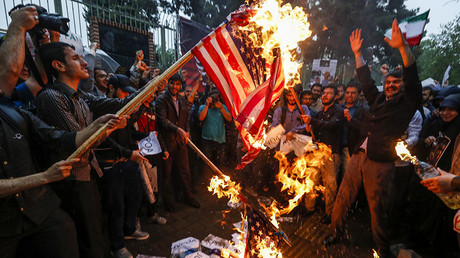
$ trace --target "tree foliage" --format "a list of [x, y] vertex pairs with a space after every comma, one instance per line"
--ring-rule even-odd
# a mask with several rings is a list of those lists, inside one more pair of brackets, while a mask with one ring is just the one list
[[421, 79], [425, 79], [430, 77], [441, 82], [443, 78], [446, 68], [451, 65], [449, 84], [460, 84], [460, 14], [451, 22], [442, 26], [441, 33], [430, 35], [428, 39], [423, 41], [420, 48], [420, 54], [417, 60]]
[[349, 46], [349, 37], [352, 31], [357, 28], [361, 28], [363, 39], [363, 53], [368, 62], [372, 62], [376, 59], [383, 63], [385, 62], [395, 66], [402, 61], [394, 56], [395, 51], [388, 46], [384, 41], [384, 31], [390, 27], [394, 18], [400, 20], [407, 17], [415, 15], [416, 10], [407, 10], [404, 4], [404, 0], [350, 0], [346, 1], [330, 0], [309, 0], [305, 1], [295, 0], [290, 2], [296, 5], [303, 7], [310, 16], [310, 27], [313, 36], [303, 42], [302, 47], [305, 61], [310, 61], [316, 58], [326, 58], [337, 59], [339, 63], [343, 63], [347, 61], [353, 56]]
[[223, 22], [228, 14], [237, 9], [240, 5], [244, 3], [244, 0], [171, 0], [160, 0], [160, 5], [170, 12], [179, 14], [179, 10], [190, 16], [192, 20], [193, 20], [209, 27], [210, 28], [214, 28]]

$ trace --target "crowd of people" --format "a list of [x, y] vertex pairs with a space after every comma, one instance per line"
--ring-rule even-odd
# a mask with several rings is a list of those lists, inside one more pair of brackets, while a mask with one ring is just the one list
[[[11, 24], [0, 48], [0, 159], [0, 251], [4, 257], [104, 257], [109, 253], [116, 257], [133, 257], [125, 245], [125, 240], [134, 239], [141, 240], [149, 238], [149, 233], [142, 231], [139, 221], [141, 206], [146, 207], [148, 220], [163, 225], [168, 221], [157, 213], [158, 203], [168, 212], [175, 212], [175, 201], [181, 201], [198, 210], [202, 204], [194, 197], [201, 178], [212, 173], [186, 145], [192, 140], [215, 165], [229, 171], [252, 193], [268, 196], [278, 188], [275, 178], [279, 168], [274, 155], [280, 146], [262, 151], [256, 159], [241, 171], [233, 171], [239, 157], [244, 154], [229, 112], [219, 92], [206, 75], [194, 85], [188, 85], [179, 73], [172, 76], [130, 116], [113, 115], [141, 92], [146, 84], [161, 74], [161, 70], [144, 64], [142, 50], [137, 51], [134, 64], [125, 74], [103, 70], [95, 61], [98, 44], [93, 42], [84, 57], [75, 52], [74, 46], [59, 41], [54, 32], [45, 29], [39, 34], [29, 35], [36, 42], [35, 61], [26, 60], [26, 32], [38, 25], [36, 7], [26, 6], [11, 12]], [[361, 53], [362, 41], [361, 30], [355, 30], [349, 38], [355, 58], [357, 75], [346, 86], [330, 79], [328, 74], [303, 90], [302, 85], [284, 91], [280, 100], [269, 112], [267, 130], [283, 125], [287, 141], [299, 134], [310, 135], [314, 141], [328, 145], [332, 153], [318, 168], [317, 184], [324, 185], [325, 215], [320, 222], [330, 225], [333, 232], [325, 241], [325, 245], [335, 244], [345, 237], [345, 217], [363, 188], [371, 216], [372, 232], [380, 257], [393, 257], [402, 248], [429, 248], [426, 252], [444, 257], [458, 253], [455, 232], [451, 230], [454, 211], [449, 210], [433, 193], [459, 190], [459, 174], [460, 89], [455, 85], [438, 90], [421, 86], [414, 57], [395, 21], [391, 40], [386, 38], [387, 43], [402, 54], [403, 67], [391, 71], [383, 65], [383, 92], [379, 92]], [[425, 160], [437, 146], [439, 135], [448, 137], [451, 141], [435, 164], [439, 169], [441, 176], [421, 181], [415, 175], [413, 165], [399, 160], [394, 147], [401, 139], [420, 160]], [[158, 168], [158, 189], [154, 198], [162, 201], [156, 202], [148, 199], [140, 170], [146, 163]], [[107, 122], [109, 128], [102, 138], [79, 158], [64, 160]], [[136, 143], [154, 133], [162, 150], [159, 154], [144, 156]], [[302, 216], [310, 216], [320, 205], [315, 195], [305, 197]], [[107, 227], [110, 248], [105, 246], [103, 227]], [[201, 84], [206, 85], [204, 92], [197, 92]], [[102, 219], [103, 213], [108, 217], [105, 224]]]

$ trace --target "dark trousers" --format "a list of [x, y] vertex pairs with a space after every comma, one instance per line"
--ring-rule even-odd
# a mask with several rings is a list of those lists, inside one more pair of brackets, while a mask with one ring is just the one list
[[5, 258], [22, 257], [61, 257], [78, 258], [79, 256], [75, 227], [73, 222], [69, 215], [62, 210], [58, 208], [40, 225], [34, 227], [26, 232], [18, 235], [5, 237], [0, 237], [0, 256]]
[[393, 236], [394, 229], [391, 223], [391, 211], [396, 197], [395, 180], [395, 171], [394, 162], [377, 162], [370, 160], [364, 152], [359, 152], [352, 156], [337, 195], [333, 210], [332, 217], [331, 228], [341, 231], [343, 220], [345, 219], [348, 209], [355, 200], [361, 187], [363, 186], [366, 194], [371, 216], [371, 225], [374, 240], [380, 250], [389, 251], [391, 237]]
[[124, 240], [124, 236], [133, 234], [136, 228], [136, 219], [142, 200], [142, 190], [140, 180], [140, 174], [137, 163], [132, 161], [116, 163], [111, 170], [106, 170], [102, 179], [102, 188], [107, 211], [108, 227], [108, 233], [111, 244], [111, 249], [115, 251], [125, 247]]
[[162, 161], [162, 166], [159, 172], [160, 180], [161, 184], [159, 185], [159, 189], [164, 199], [165, 203], [172, 203], [173, 190], [172, 181], [172, 171], [173, 163], [177, 170], [184, 197], [186, 199], [194, 198], [191, 189], [191, 176], [189, 167], [189, 163], [187, 146], [184, 144], [180, 144], [174, 146], [168, 147], [169, 157], [168, 159]]
[[[223, 161], [226, 155], [225, 154], [225, 144], [223, 143], [219, 143], [214, 141], [203, 139], [202, 140], [202, 150], [205, 155], [220, 169], [222, 170], [222, 166], [224, 163]], [[213, 173], [211, 169], [207, 164], [203, 168], [204, 171], [206, 171], [206, 175], [207, 177]]]
[[106, 252], [106, 243], [102, 234], [100, 196], [96, 181], [92, 178], [91, 181], [78, 181], [67, 179], [52, 184], [53, 188], [62, 201], [61, 208], [71, 216], [75, 224], [77, 235], [80, 257], [91, 258], [98, 258], [103, 257]]

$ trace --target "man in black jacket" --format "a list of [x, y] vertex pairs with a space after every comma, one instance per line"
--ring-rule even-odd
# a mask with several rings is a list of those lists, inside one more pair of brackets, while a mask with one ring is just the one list
[[390, 242], [392, 235], [392, 229], [389, 219], [389, 215], [395, 196], [394, 173], [395, 169], [394, 165], [397, 155], [394, 147], [397, 141], [405, 131], [414, 113], [421, 104], [422, 97], [421, 92], [422, 87], [419, 80], [414, 58], [399, 28], [395, 19], [392, 26], [392, 39], [385, 38], [385, 40], [392, 48], [396, 48], [400, 51], [404, 64], [403, 76], [396, 74], [389, 74], [385, 81], [384, 94], [380, 93], [371, 77], [370, 72], [364, 61], [360, 50], [362, 45], [361, 30], [355, 30], [350, 37], [351, 47], [355, 55], [358, 77], [370, 107], [369, 115], [364, 118], [361, 130], [361, 138], [353, 153], [344, 178], [340, 187], [334, 207], [331, 226], [335, 233], [331, 238], [326, 239], [326, 244], [336, 241], [342, 231], [342, 223], [346, 215], [347, 210], [355, 199], [362, 184], [366, 193], [370, 211], [373, 236], [379, 250], [380, 257], [390, 256]]
[[160, 192], [163, 196], [164, 200], [165, 209], [171, 212], [175, 210], [172, 202], [172, 180], [171, 175], [173, 164], [177, 167], [184, 196], [184, 202], [195, 208], [200, 208], [199, 202], [195, 200], [191, 191], [191, 177], [188, 158], [187, 143], [190, 137], [189, 130], [189, 111], [192, 104], [185, 97], [178, 94], [181, 88], [182, 81], [179, 75], [175, 74], [169, 80], [168, 90], [157, 99], [156, 106], [156, 115], [158, 123], [158, 131], [163, 137], [166, 143], [166, 147], [170, 155], [168, 159], [163, 161], [163, 166], [160, 177], [162, 182], [160, 188]]

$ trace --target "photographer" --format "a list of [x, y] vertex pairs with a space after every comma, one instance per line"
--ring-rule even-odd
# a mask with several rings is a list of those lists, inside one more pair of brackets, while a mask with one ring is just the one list
[[31, 6], [28, 6], [12, 12], [11, 17], [12, 21], [9, 27], [3, 43], [0, 49], [0, 78], [3, 78], [0, 88], [6, 96], [11, 96], [16, 85], [19, 76], [22, 70], [25, 58], [25, 36], [26, 32], [38, 24], [38, 14], [35, 7]]
[[[24, 30], [25, 34], [19, 33], [25, 36], [24, 43], [14, 42], [13, 49], [8, 44], [12, 42], [8, 37], [5, 41], [8, 47], [4, 50], [8, 57], [13, 57], [16, 55], [9, 55], [9, 53], [20, 53], [23, 64], [19, 78], [11, 92], [8, 89], [5, 94], [13, 100], [15, 105], [34, 113], [35, 111], [35, 97], [38, 93], [44, 87], [48, 80], [40, 59], [36, 54], [37, 50], [41, 45], [49, 43], [52, 41], [59, 41], [60, 33], [66, 33], [68, 29], [67, 25], [68, 19], [55, 14], [48, 14], [45, 8], [32, 4], [25, 5], [18, 5], [12, 9], [9, 13], [13, 21], [12, 26], [15, 19], [13, 16], [18, 16], [18, 14], [27, 10], [34, 10], [33, 18], [34, 22]], [[54, 31], [46, 28], [51, 28], [58, 31]]]
[[231, 115], [225, 105], [221, 103], [219, 92], [215, 90], [210, 92], [209, 96], [206, 100], [206, 104], [199, 107], [199, 120], [202, 121], [202, 143], [203, 151], [207, 157], [208, 157], [219, 167], [224, 156], [225, 156], [223, 152], [226, 140], [224, 118], [227, 122], [232, 120]]

